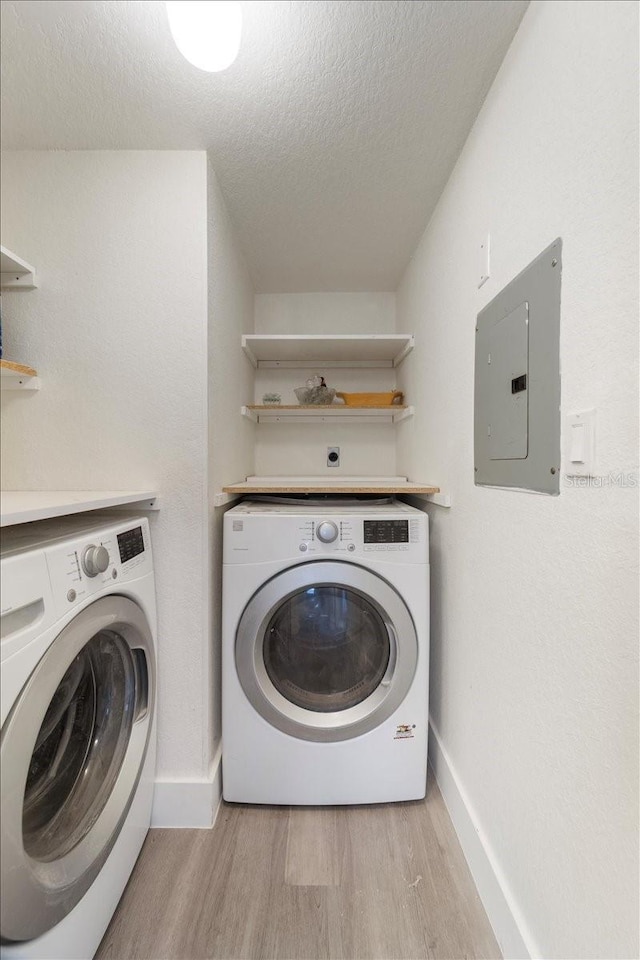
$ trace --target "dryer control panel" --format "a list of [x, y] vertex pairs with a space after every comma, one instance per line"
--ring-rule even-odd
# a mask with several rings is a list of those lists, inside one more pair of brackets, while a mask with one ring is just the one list
[[312, 525], [312, 535], [316, 540], [325, 545], [334, 543], [352, 552], [358, 549], [368, 552], [408, 552], [411, 544], [421, 542], [421, 524], [414, 519], [393, 519], [385, 518], [344, 520], [337, 518], [333, 520], [324, 520]]
[[364, 543], [384, 545], [389, 544], [405, 544], [409, 542], [409, 520], [364, 520], [363, 524], [364, 528]]
[[227, 512], [225, 518], [224, 563], [247, 563], [290, 558], [302, 561], [331, 556], [355, 561], [373, 554], [381, 554], [405, 563], [428, 562], [428, 517], [419, 510], [403, 505], [391, 510], [379, 508], [331, 510], [329, 503], [324, 509], [302, 507], [288, 514], [276, 512], [270, 505], [244, 504]]

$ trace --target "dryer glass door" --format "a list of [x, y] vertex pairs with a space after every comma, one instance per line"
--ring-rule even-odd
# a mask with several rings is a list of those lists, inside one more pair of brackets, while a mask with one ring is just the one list
[[96, 600], [73, 619], [47, 649], [18, 697], [4, 725], [0, 747], [2, 819], [0, 825], [0, 877], [3, 893], [0, 917], [1, 939], [15, 941], [34, 939], [53, 927], [73, 909], [96, 877], [115, 842], [131, 804], [145, 760], [152, 725], [155, 661], [151, 631], [141, 608], [125, 597], [111, 596]]
[[370, 570], [349, 562], [314, 561], [284, 570], [265, 583], [252, 597], [240, 618], [235, 645], [236, 668], [242, 688], [252, 705], [269, 723], [292, 736], [313, 741], [338, 741], [352, 738], [375, 728], [392, 714], [405, 698], [414, 678], [418, 657], [417, 635], [412, 617], [403, 599], [389, 583]]
[[362, 702], [376, 690], [385, 674], [390, 660], [391, 644], [389, 632], [380, 613], [363, 594], [341, 586], [321, 584], [298, 591], [279, 605], [266, 628], [263, 649], [266, 671], [275, 688], [293, 704], [312, 711], [329, 712], [348, 709]]

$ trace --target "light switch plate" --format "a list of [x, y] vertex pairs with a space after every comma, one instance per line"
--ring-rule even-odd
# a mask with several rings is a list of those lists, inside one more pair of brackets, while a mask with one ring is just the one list
[[596, 415], [595, 408], [577, 413], [569, 414], [565, 417], [564, 471], [567, 476], [593, 476], [595, 472], [595, 437]]

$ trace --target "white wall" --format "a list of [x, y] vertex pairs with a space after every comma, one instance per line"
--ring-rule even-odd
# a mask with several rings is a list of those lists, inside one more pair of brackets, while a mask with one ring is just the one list
[[253, 395], [253, 370], [241, 349], [241, 333], [253, 333], [254, 315], [254, 290], [247, 267], [235, 237], [211, 161], [208, 163], [208, 249], [209, 325], [208, 341], [209, 479], [209, 526], [211, 537], [211, 580], [210, 609], [212, 653], [212, 673], [209, 679], [209, 694], [212, 713], [212, 757], [219, 758], [220, 728], [220, 684], [222, 541], [222, 517], [225, 510], [214, 507], [214, 498], [224, 485], [241, 480], [253, 472], [255, 426], [240, 415], [240, 409]]
[[[616, 484], [576, 490], [563, 481], [559, 498], [477, 488], [473, 485], [473, 395], [474, 323], [477, 312], [558, 235], [563, 238], [561, 363], [563, 413], [598, 408], [598, 475], [637, 472], [637, 4], [589, 1], [532, 3], [398, 291], [398, 329], [416, 332], [418, 346], [401, 369], [418, 414], [400, 427], [398, 456], [404, 472], [439, 481], [453, 494], [451, 512], [429, 507], [432, 525], [432, 716], [444, 784], [455, 783], [502, 889], [518, 931], [495, 909], [492, 916], [507, 956], [521, 956], [525, 945], [534, 957], [638, 957], [637, 489]], [[476, 252], [485, 233], [491, 233], [492, 277], [478, 292]]]
[[9, 489], [159, 489], [163, 508], [151, 518], [157, 580], [159, 639], [158, 779], [202, 779], [209, 776], [211, 741], [208, 678], [209, 651], [205, 610], [209, 578], [207, 540], [207, 203], [206, 154], [199, 152], [27, 152], [2, 155], [2, 243], [38, 267], [40, 288], [31, 292], [3, 293], [4, 355], [36, 366], [43, 386], [38, 394], [4, 394], [2, 422], [3, 485]]
[[354, 293], [318, 293], [257, 294], [255, 298], [255, 332], [273, 334], [342, 334], [394, 333], [396, 328], [395, 293], [358, 292]]
[[[309, 422], [259, 425], [256, 430], [255, 457], [255, 474], [263, 476], [281, 475], [345, 476], [395, 475], [396, 449], [395, 426], [383, 424], [344, 424], [334, 420], [330, 423]], [[260, 294], [255, 296], [255, 332], [274, 334], [353, 334], [392, 333], [396, 331], [395, 293], [316, 293]], [[266, 391], [281, 393], [283, 404], [297, 404], [294, 387], [304, 386], [306, 379], [316, 373], [324, 375], [328, 386], [349, 392], [391, 390], [397, 383], [397, 372], [392, 369], [362, 369], [354, 368], [324, 369], [320, 363], [317, 369], [267, 369], [256, 371], [253, 395], [258, 404]], [[341, 452], [340, 467], [327, 467], [327, 446], [339, 446]]]

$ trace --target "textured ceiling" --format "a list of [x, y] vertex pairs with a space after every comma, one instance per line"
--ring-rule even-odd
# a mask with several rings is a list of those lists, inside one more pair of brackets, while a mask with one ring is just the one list
[[208, 149], [258, 291], [394, 290], [438, 198], [526, 8], [527, 0], [252, 0], [244, 3], [243, 37], [239, 59], [223, 74], [205, 74], [185, 62], [172, 43], [163, 3], [149, 0], [9, 0], [2, 3], [2, 132], [4, 149]]

